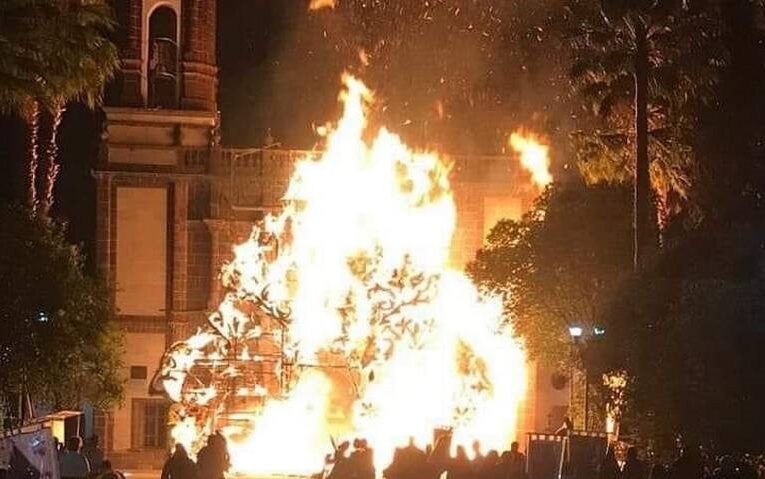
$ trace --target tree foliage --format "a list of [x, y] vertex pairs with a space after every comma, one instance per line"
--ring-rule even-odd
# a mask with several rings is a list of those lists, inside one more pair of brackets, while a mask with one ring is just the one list
[[705, 217], [718, 221], [750, 216], [753, 209], [762, 210], [765, 205], [765, 99], [761, 92], [761, 86], [765, 80], [765, 32], [762, 21], [765, 10], [762, 2], [747, 0], [739, 0], [723, 3], [723, 14], [726, 26], [722, 43], [730, 54], [729, 60], [721, 74], [715, 102], [707, 106], [702, 113], [698, 130], [700, 138], [696, 146], [699, 177], [693, 188], [693, 202], [699, 205]]
[[110, 79], [119, 62], [117, 48], [107, 37], [114, 27], [111, 11], [103, 1], [26, 0], [4, 0], [0, 5], [0, 110], [21, 112], [29, 100], [36, 100], [52, 110], [62, 103], [77, 99], [83, 100], [92, 106], [99, 99], [106, 82]]
[[[66, 103], [72, 101], [83, 101], [91, 107], [100, 101], [106, 82], [111, 78], [119, 63], [117, 48], [108, 37], [115, 26], [108, 6], [101, 0], [4, 0], [0, 5], [0, 112], [21, 114], [27, 124], [27, 204], [34, 212], [40, 205], [46, 214], [53, 204], [55, 183], [59, 172], [57, 135]], [[51, 120], [45, 123], [47, 131], [40, 135], [40, 114], [50, 112]]]
[[99, 407], [111, 406], [122, 398], [121, 359], [121, 337], [111, 319], [107, 291], [103, 282], [86, 276], [83, 271], [82, 258], [77, 248], [65, 243], [63, 226], [41, 216], [33, 216], [25, 209], [3, 206], [0, 210], [0, 302], [0, 394], [5, 398], [23, 391], [28, 392], [34, 401], [61, 407], [77, 408], [84, 399]]
[[723, 28], [720, 13], [714, 2], [691, 2], [676, 0], [663, 0], [655, 2], [568, 0], [567, 10], [572, 59], [570, 75], [575, 92], [584, 100], [583, 116], [591, 118], [591, 126], [575, 131], [574, 136], [581, 171], [588, 181], [630, 182], [635, 174], [635, 88], [636, 56], [641, 39], [645, 42], [647, 58], [647, 95], [649, 168], [652, 187], [668, 211], [676, 211], [687, 203], [697, 174], [694, 145], [699, 109], [714, 96], [714, 87], [727, 56], [720, 41]]
[[731, 451], [760, 450], [765, 444], [761, 433], [765, 424], [759, 411], [765, 399], [765, 363], [761, 358], [761, 347], [765, 334], [762, 317], [765, 312], [765, 225], [760, 221], [738, 223], [726, 228], [703, 228], [688, 234], [672, 246], [667, 246], [656, 267], [633, 279], [616, 293], [600, 312], [599, 319], [606, 327], [606, 339], [588, 352], [588, 367], [598, 372], [624, 368], [629, 374], [629, 401], [625, 411], [625, 432], [634, 439], [644, 441], [659, 451], [671, 449], [678, 434], [689, 441]]
[[567, 328], [571, 325], [594, 326], [599, 304], [614, 291], [630, 268], [630, 201], [628, 191], [618, 187], [599, 186], [586, 188], [580, 185], [552, 186], [538, 199], [533, 209], [518, 221], [502, 220], [491, 230], [485, 247], [478, 251], [475, 260], [467, 267], [471, 276], [483, 286], [504, 293], [506, 310], [516, 333], [522, 337], [531, 356], [552, 363], [567, 362], [570, 339]]

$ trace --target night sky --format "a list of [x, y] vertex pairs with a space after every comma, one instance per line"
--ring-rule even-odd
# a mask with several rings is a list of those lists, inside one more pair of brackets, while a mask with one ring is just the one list
[[335, 9], [308, 11], [305, 0], [270, 1], [264, 0], [219, 2], [220, 103], [223, 114], [225, 143], [232, 146], [256, 146], [264, 137], [266, 128], [271, 128], [275, 137], [290, 147], [308, 148], [314, 145], [313, 127], [336, 117], [341, 74], [347, 71], [363, 79], [377, 94], [373, 120], [403, 135], [410, 143], [425, 147], [436, 146], [453, 153], [495, 154], [504, 150], [507, 132], [523, 124], [553, 136], [564, 129], [569, 118], [568, 85], [560, 40], [552, 37], [550, 25], [560, 12], [560, 1], [433, 0], [428, 2], [406, 0], [368, 1], [340, 1]]

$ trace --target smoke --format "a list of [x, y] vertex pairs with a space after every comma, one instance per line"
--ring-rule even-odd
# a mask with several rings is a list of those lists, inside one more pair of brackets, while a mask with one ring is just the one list
[[[298, 1], [248, 0], [235, 7], [231, 1], [220, 12], [223, 34], [222, 57], [232, 55], [239, 68], [222, 67], [222, 102], [224, 109], [224, 133], [227, 144], [257, 145], [268, 127], [283, 145], [294, 148], [309, 148], [315, 144], [314, 123], [336, 115], [336, 86], [342, 72], [348, 70], [361, 77], [375, 91], [377, 107], [372, 116], [373, 124], [385, 124], [401, 133], [408, 142], [423, 147], [437, 147], [454, 154], [505, 154], [508, 133], [523, 124], [554, 138], [568, 114], [562, 102], [569, 84], [563, 80], [561, 60], [555, 55], [555, 40], [549, 33], [552, 13], [560, 0], [498, 2], [494, 0], [392, 0]], [[240, 43], [258, 43], [258, 50], [247, 59], [241, 57]], [[228, 23], [244, 29], [245, 33], [229, 31]], [[242, 17], [255, 22], [251, 26], [243, 25]]]

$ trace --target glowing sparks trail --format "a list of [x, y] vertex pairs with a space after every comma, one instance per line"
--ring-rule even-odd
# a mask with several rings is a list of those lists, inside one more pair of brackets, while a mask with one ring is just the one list
[[421, 446], [432, 440], [434, 427], [453, 428], [453, 446], [479, 440], [487, 448], [505, 448], [516, 435], [518, 407], [526, 388], [525, 356], [502, 317], [501, 300], [482, 295], [464, 275], [446, 266], [455, 222], [455, 207], [446, 168], [436, 154], [411, 152], [392, 132], [382, 128], [371, 142], [366, 142], [366, 111], [373, 98], [370, 91], [357, 79], [344, 76], [344, 114], [336, 126], [328, 130], [326, 149], [319, 159], [307, 158], [298, 162], [286, 194], [284, 211], [255, 228], [249, 240], [235, 248], [235, 259], [223, 269], [222, 280], [227, 294], [205, 329], [167, 351], [157, 380], [175, 403], [172, 437], [196, 451], [205, 435], [218, 428], [228, 437], [234, 469], [240, 472], [310, 474], [322, 469], [325, 453], [331, 451], [330, 438], [365, 437], [374, 448], [378, 471], [391, 460], [396, 447], [405, 445], [411, 435]]
[[523, 167], [531, 173], [533, 182], [541, 189], [543, 189], [554, 180], [550, 172], [550, 165], [549, 146], [543, 141], [541, 137], [524, 129], [518, 129], [510, 135], [509, 142], [510, 147], [519, 155], [520, 162]]

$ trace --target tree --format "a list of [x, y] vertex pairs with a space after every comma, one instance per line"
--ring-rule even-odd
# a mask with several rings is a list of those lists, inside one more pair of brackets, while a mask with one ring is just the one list
[[765, 64], [761, 61], [765, 56], [765, 31], [758, 19], [762, 18], [764, 4], [747, 0], [724, 2], [722, 11], [726, 26], [722, 40], [731, 57], [721, 75], [717, 88], [716, 101], [707, 106], [702, 112], [698, 126], [699, 136], [698, 146], [699, 178], [693, 190], [694, 203], [699, 205], [705, 218], [725, 222], [731, 219], [750, 216], [753, 209], [762, 209], [765, 205], [765, 151], [762, 147], [765, 143], [765, 96], [760, 94], [761, 86], [765, 80]]
[[34, 215], [28, 210], [17, 207], [1, 206], [0, 211], [0, 297], [0, 386], [0, 398], [29, 394], [38, 403], [46, 403], [59, 408], [77, 408], [85, 400], [99, 407], [108, 407], [121, 399], [123, 384], [121, 377], [121, 337], [111, 317], [105, 282], [86, 276], [83, 271], [83, 260], [77, 249], [64, 241], [64, 227], [41, 215]]
[[[53, 204], [54, 186], [59, 172], [57, 141], [57, 134], [66, 104], [71, 101], [82, 100], [92, 107], [100, 98], [104, 87], [118, 65], [117, 47], [107, 37], [114, 27], [110, 9], [101, 1], [31, 0], [8, 0], [0, 3], [0, 111], [18, 113], [24, 118], [28, 128], [27, 149], [27, 202], [34, 212], [40, 206], [45, 214]], [[39, 145], [40, 129], [40, 116], [42, 111], [50, 112], [51, 118], [45, 146]], [[45, 174], [38, 180], [41, 152], [44, 158]]]
[[633, 179], [633, 260], [635, 269], [645, 264], [645, 251], [650, 250], [657, 221], [651, 219], [652, 199], [656, 193], [659, 227], [666, 221], [668, 211], [686, 199], [695, 174], [692, 143], [698, 106], [709, 96], [724, 56], [717, 44], [721, 28], [717, 11], [713, 7], [691, 5], [688, 1], [672, 0], [645, 1], [623, 0], [598, 1], [588, 0], [570, 0], [567, 7], [572, 30], [573, 64], [570, 73], [576, 91], [588, 101], [587, 110], [602, 120], [598, 126], [578, 134], [580, 164], [585, 177], [594, 181], [622, 181], [628, 178]]
[[592, 327], [595, 323], [599, 306], [630, 270], [629, 253], [630, 245], [629, 198], [626, 190], [618, 187], [601, 186], [585, 187], [579, 185], [557, 186], [547, 189], [532, 209], [520, 221], [502, 220], [491, 230], [485, 247], [479, 250], [468, 270], [473, 279], [484, 287], [504, 293], [506, 312], [517, 334], [521, 336], [531, 356], [553, 364], [567, 363], [570, 340], [567, 327], [575, 324]]
[[591, 352], [588, 367], [596, 371], [627, 370], [629, 378], [629, 390], [623, 430], [634, 439], [646, 442], [659, 451], [672, 449], [677, 434], [689, 441], [726, 450], [760, 450], [765, 444], [761, 433], [765, 424], [759, 411], [765, 398], [765, 363], [761, 358], [761, 346], [765, 333], [761, 319], [765, 309], [765, 256], [761, 246], [765, 240], [765, 224], [759, 219], [738, 222], [728, 227], [703, 227], [686, 235], [675, 244], [665, 247], [656, 265], [624, 285], [602, 309], [599, 316], [606, 328], [605, 340]]

